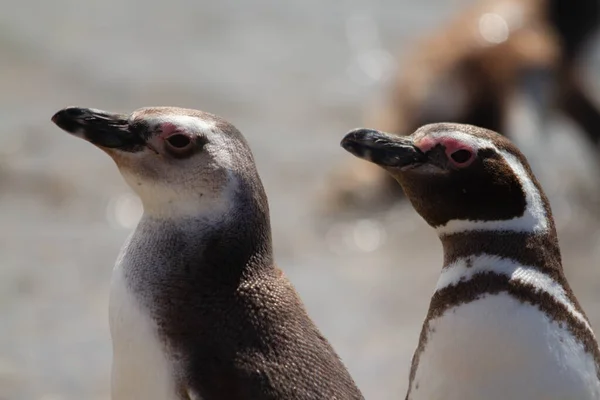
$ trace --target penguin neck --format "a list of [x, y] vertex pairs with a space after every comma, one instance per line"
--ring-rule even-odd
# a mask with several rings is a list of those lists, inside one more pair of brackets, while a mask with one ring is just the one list
[[447, 268], [458, 261], [482, 256], [508, 260], [523, 266], [531, 266], [553, 277], [562, 280], [562, 267], [561, 254], [555, 229], [554, 224], [550, 223], [547, 230], [539, 232], [523, 231], [477, 230], [471, 230], [439, 235], [443, 248], [443, 268]]
[[159, 254], [173, 254], [170, 258], [176, 260], [164, 268], [164, 274], [179, 275], [183, 278], [208, 280], [225, 285], [238, 285], [240, 281], [268, 272], [274, 268], [272, 253], [272, 241], [268, 207], [264, 198], [241, 190], [236, 195], [234, 207], [219, 213], [209, 213], [181, 218], [160, 218], [153, 214], [144, 214], [134, 235], [132, 251], [141, 252], [148, 251]]
[[563, 281], [561, 255], [555, 225], [549, 200], [543, 191], [538, 181], [523, 161], [514, 160], [506, 155], [521, 184], [525, 198], [525, 206], [522, 213], [510, 219], [500, 220], [482, 220], [456, 219], [448, 221], [444, 226], [435, 227], [442, 244], [444, 252], [444, 268], [461, 259], [479, 256], [490, 256], [495, 259], [501, 258], [523, 266], [531, 266], [558, 279]]

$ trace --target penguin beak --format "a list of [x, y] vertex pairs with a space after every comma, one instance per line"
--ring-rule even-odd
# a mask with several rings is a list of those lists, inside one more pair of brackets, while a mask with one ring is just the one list
[[375, 130], [361, 128], [348, 132], [341, 142], [341, 146], [346, 150], [357, 157], [364, 159], [385, 168], [393, 168], [406, 169], [423, 164], [426, 160], [426, 155], [414, 145], [411, 138], [407, 136], [400, 136], [388, 134]]
[[131, 131], [129, 125], [128, 120], [126, 115], [116, 114], [90, 108], [68, 107], [57, 112], [51, 119], [58, 127], [97, 146], [105, 148], [116, 149], [132, 152], [138, 151], [142, 149], [146, 146], [146, 141], [138, 134]]

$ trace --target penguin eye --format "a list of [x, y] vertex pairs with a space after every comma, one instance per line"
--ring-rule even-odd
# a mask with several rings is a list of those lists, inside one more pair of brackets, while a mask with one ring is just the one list
[[463, 164], [467, 162], [471, 159], [472, 155], [472, 154], [469, 150], [463, 149], [459, 149], [451, 154], [450, 156], [455, 163], [460, 164], [458, 165]]
[[165, 148], [173, 157], [177, 158], [181, 158], [191, 156], [195, 151], [193, 150], [201, 149], [202, 146], [197, 146], [197, 144], [203, 145], [202, 141], [198, 142], [197, 138], [181, 133], [175, 133], [165, 139]]
[[183, 149], [189, 146], [192, 142], [190, 137], [186, 135], [182, 134], [176, 134], [169, 136], [166, 140], [166, 142], [172, 147], [176, 149]]

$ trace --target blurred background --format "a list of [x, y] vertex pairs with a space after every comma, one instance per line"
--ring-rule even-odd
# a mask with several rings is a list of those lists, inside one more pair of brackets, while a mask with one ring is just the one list
[[[476, 122], [506, 129], [530, 159], [550, 197], [558, 226], [566, 274], [596, 330], [600, 330], [600, 164], [593, 108], [600, 98], [600, 48], [597, 34], [590, 34], [585, 47], [568, 48], [544, 13], [545, 0], [493, 0], [481, 7], [474, 0], [351, 0], [339, 1], [299, 0], [209, 1], [173, 0], [169, 2], [131, 0], [77, 1], [0, 0], [0, 400], [108, 400], [111, 352], [107, 318], [108, 282], [119, 248], [140, 217], [141, 207], [106, 154], [58, 129], [49, 121], [54, 112], [70, 104], [126, 113], [143, 106], [166, 105], [196, 108], [220, 115], [238, 127], [249, 140], [270, 200], [276, 259], [300, 292], [312, 317], [338, 351], [367, 399], [403, 399], [410, 362], [442, 261], [441, 247], [434, 233], [403, 200], [394, 185], [338, 147], [346, 131], [364, 125], [410, 135], [414, 125], [438, 119]], [[558, 12], [569, 17], [560, 29], [579, 30], [597, 25], [598, 2], [568, 0], [565, 4], [593, 8]], [[477, 106], [493, 103], [486, 112]], [[589, 97], [582, 101], [582, 86]]]

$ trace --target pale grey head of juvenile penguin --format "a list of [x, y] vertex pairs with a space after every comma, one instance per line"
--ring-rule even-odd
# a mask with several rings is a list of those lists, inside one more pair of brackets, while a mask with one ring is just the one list
[[492, 231], [534, 233], [546, 233], [554, 230], [548, 202], [522, 153], [504, 136], [489, 130], [469, 125], [449, 123], [437, 123], [423, 126], [409, 136], [391, 135], [371, 129], [356, 129], [346, 135], [340, 145], [356, 156], [377, 164], [389, 172], [400, 184], [416, 210], [441, 236], [470, 231]]
[[57, 112], [51, 120], [65, 131], [92, 143], [110, 155], [117, 165], [124, 179], [140, 197], [146, 214], [154, 217], [167, 219], [224, 216], [240, 208], [240, 204], [234, 204], [246, 185], [251, 187], [254, 198], [243, 199], [253, 204], [268, 217], [266, 198], [254, 164], [253, 156], [245, 139], [233, 125], [216, 116], [202, 111], [172, 107], [141, 108], [128, 115], [111, 113], [89, 108], [69, 107]]

